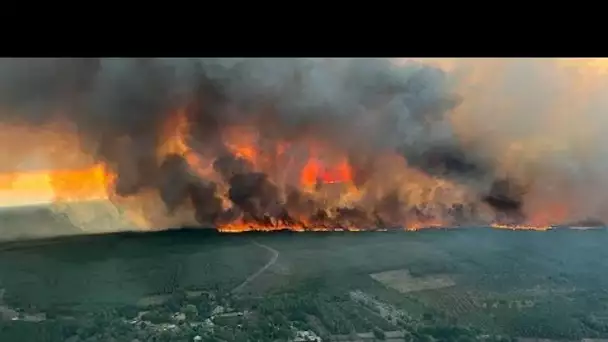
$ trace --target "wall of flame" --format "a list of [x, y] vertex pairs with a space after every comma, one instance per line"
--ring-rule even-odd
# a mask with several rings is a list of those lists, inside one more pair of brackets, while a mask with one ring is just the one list
[[[604, 129], [608, 128], [608, 117], [603, 110], [608, 108], [604, 95], [608, 89], [608, 59], [420, 59], [425, 62], [439, 66], [448, 72], [455, 88], [466, 99], [450, 117], [460, 141], [495, 161], [499, 172], [533, 184], [537, 191], [531, 191], [526, 201], [526, 213], [530, 215], [530, 225], [541, 227], [568, 219], [574, 211], [608, 220], [608, 214], [604, 209], [603, 194], [597, 194], [598, 188], [608, 184], [608, 177], [602, 176], [602, 164], [596, 161], [607, 153]], [[59, 120], [53, 124], [36, 128], [18, 124], [0, 126], [0, 207], [11, 207], [53, 204], [59, 212], [68, 213], [84, 231], [97, 231], [96, 217], [112, 217], [117, 223], [102, 230], [143, 229], [157, 229], [175, 225], [195, 224], [191, 211], [187, 207], [169, 218], [157, 193], [149, 191], [125, 198], [117, 197], [112, 191], [115, 178], [108, 166], [84, 153], [75, 128], [66, 122]], [[312, 188], [317, 181], [328, 183], [353, 183], [353, 174], [345, 156], [323, 156], [327, 148], [310, 144], [307, 158], [298, 177], [303, 186]], [[164, 138], [158, 150], [159, 163], [169, 153], [183, 154], [193, 170], [206, 178], [213, 179], [211, 161], [191, 151], [187, 138], [188, 122], [186, 112], [178, 110], [160, 133]], [[249, 160], [258, 167], [264, 167], [264, 157], [254, 148], [255, 132], [245, 126], [224, 131], [223, 141], [233, 153]], [[410, 169], [407, 174], [396, 174], [394, 178], [407, 177], [409, 183], [432, 183], [443, 182]], [[99, 213], [99, 206], [86, 212], [76, 208], [78, 203], [103, 201], [105, 216]], [[566, 168], [586, 168], [585, 179], [572, 178], [581, 173]], [[411, 202], [429, 195], [408, 191]], [[354, 187], [348, 195], [362, 200]], [[597, 196], [596, 200], [581, 202], [581, 198]], [[228, 231], [242, 229], [227, 226]], [[280, 143], [276, 155], [282, 154]]]

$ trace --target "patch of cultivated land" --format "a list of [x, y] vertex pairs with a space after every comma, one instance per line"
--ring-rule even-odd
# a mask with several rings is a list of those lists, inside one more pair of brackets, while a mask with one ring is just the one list
[[419, 277], [414, 277], [405, 269], [401, 269], [399, 270], [394, 270], [371, 274], [370, 275], [372, 278], [386, 286], [396, 290], [402, 293], [416, 292], [417, 291], [428, 290], [444, 288], [453, 286], [456, 284], [449, 275], [438, 275]]

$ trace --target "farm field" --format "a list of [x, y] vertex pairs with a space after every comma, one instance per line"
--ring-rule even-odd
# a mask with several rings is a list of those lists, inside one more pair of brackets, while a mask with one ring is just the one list
[[454, 286], [455, 282], [447, 275], [439, 275], [420, 277], [412, 277], [408, 270], [393, 270], [372, 274], [370, 275], [373, 279], [385, 285], [402, 293], [406, 293], [427, 290], [437, 289]]

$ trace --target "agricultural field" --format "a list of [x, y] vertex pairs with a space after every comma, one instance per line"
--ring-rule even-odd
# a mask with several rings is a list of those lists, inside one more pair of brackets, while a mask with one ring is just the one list
[[408, 270], [392, 270], [383, 272], [371, 274], [370, 276], [375, 280], [380, 282], [386, 286], [396, 290], [401, 293], [406, 293], [427, 290], [437, 289], [454, 286], [455, 282], [447, 275], [439, 275], [420, 277], [415, 277], [411, 276]]

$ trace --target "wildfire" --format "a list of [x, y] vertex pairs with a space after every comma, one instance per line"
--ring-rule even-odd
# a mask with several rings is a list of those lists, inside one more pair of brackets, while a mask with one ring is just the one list
[[499, 229], [524, 230], [532, 230], [545, 231], [553, 229], [557, 225], [565, 223], [567, 221], [568, 213], [568, 209], [564, 203], [554, 202], [556, 203], [543, 203], [542, 206], [531, 210], [526, 222], [522, 224], [506, 224], [496, 223], [491, 226]]
[[[96, 146], [83, 145], [82, 136], [74, 125], [61, 118], [47, 125], [3, 124], [0, 128], [0, 163], [5, 169], [0, 174], [0, 204], [5, 207], [38, 204], [74, 203], [104, 201], [112, 204], [118, 213], [126, 213], [135, 226], [149, 229], [193, 224], [206, 225], [199, 217], [215, 209], [209, 220], [221, 232], [274, 231], [287, 228], [294, 231], [357, 231], [374, 228], [375, 222], [384, 227], [401, 225], [406, 231], [454, 226], [453, 213], [474, 216], [471, 212], [485, 210], [482, 204], [462, 209], [472, 203], [479, 204], [481, 190], [467, 192], [468, 183], [435, 173], [404, 152], [378, 144], [359, 160], [349, 139], [333, 141], [330, 135], [332, 127], [319, 120], [293, 134], [280, 132], [270, 138], [266, 134], [286, 127], [273, 125], [268, 116], [256, 115], [253, 119], [235, 122], [242, 116], [235, 116], [225, 122], [219, 119], [213, 136], [220, 148], [197, 136], [199, 117], [186, 105], [166, 112], [166, 120], [151, 141], [151, 168], [163, 166], [169, 157], [179, 156], [179, 163], [183, 159], [189, 183], [184, 185], [171, 178], [169, 187], [184, 197], [175, 210], [168, 210], [154, 169], [149, 172], [151, 179], [133, 194], [120, 196], [115, 189], [120, 176], [112, 170], [120, 170], [111, 159], [98, 156]], [[483, 84], [485, 87], [467, 88], [463, 93], [469, 101], [456, 109], [448, 121], [454, 126], [454, 134], [463, 142], [483, 141], [490, 131], [511, 128], [513, 135], [496, 133], [492, 146], [480, 146], [481, 151], [492, 156], [496, 172], [515, 175], [524, 180], [540, 178], [549, 167], [542, 168], [540, 161], [548, 154], [559, 157], [555, 163], [589, 150], [593, 120], [578, 120], [586, 129], [572, 129], [572, 123], [588, 103], [581, 100], [572, 108], [568, 97], [563, 97], [547, 121], [539, 124], [543, 131], [523, 127], [513, 116], [528, 114], [507, 98], [498, 103], [492, 95], [505, 85], [501, 72], [507, 73], [506, 61], [486, 61], [468, 76], [470, 84]], [[520, 220], [496, 219], [501, 215], [478, 215], [484, 223], [498, 229], [548, 230], [572, 218], [572, 205], [560, 196], [545, 196], [538, 197], [515, 209]], [[576, 93], [581, 95], [605, 80], [594, 77], [596, 71], [606, 73], [607, 60], [589, 61], [591, 68], [576, 78], [578, 87], [567, 87], [565, 94]], [[248, 178], [222, 175], [215, 164], [225, 153], [246, 165]], [[480, 121], [477, 112], [486, 111], [469, 107], [485, 96], [491, 99], [491, 109], [498, 112], [493, 120]], [[438, 60], [447, 69], [458, 69], [458, 61]], [[241, 180], [241, 188], [235, 189], [231, 182]], [[386, 198], [393, 198], [394, 203], [384, 204]], [[323, 133], [316, 134], [319, 127], [323, 127]], [[387, 215], [378, 214], [385, 207]]]
[[283, 230], [287, 228], [292, 231], [306, 231], [305, 227], [298, 225], [292, 225], [288, 227], [284, 226], [272, 226], [253, 223], [246, 223], [241, 221], [222, 225], [218, 227], [218, 231], [229, 233], [236, 233], [252, 231], [267, 231], [265, 232], [278, 231]]
[[327, 184], [343, 182], [352, 182], [352, 171], [348, 161], [344, 158], [335, 165], [324, 165], [320, 160], [315, 157], [310, 157], [301, 172], [301, 183], [306, 186], [310, 186], [319, 182]]
[[[115, 178], [103, 162], [94, 162], [81, 148], [80, 141], [69, 125], [61, 120], [57, 122], [37, 129], [23, 125], [4, 125], [0, 128], [3, 132], [2, 137], [5, 143], [1, 146], [7, 151], [1, 151], [4, 167], [12, 170], [0, 174], [0, 206], [17, 206], [58, 202], [72, 202], [108, 199]], [[66, 165], [75, 165], [72, 169], [60, 168]], [[25, 143], [16, 145], [15, 141], [22, 141]], [[52, 167], [60, 164], [59, 168]]]
[[211, 161], [207, 161], [199, 154], [195, 152], [189, 144], [190, 130], [190, 125], [187, 113], [187, 107], [176, 109], [164, 124], [160, 133], [161, 138], [161, 142], [157, 150], [157, 163], [160, 165], [168, 155], [175, 154], [179, 155], [185, 158], [193, 171], [202, 177], [208, 176], [211, 172]]
[[162, 130], [160, 133], [163, 140], [157, 150], [157, 158], [160, 164], [168, 154], [178, 154], [186, 156], [191, 155], [190, 150], [191, 150], [187, 142], [188, 133], [190, 128], [185, 108], [180, 108], [174, 112], [174, 114], [170, 116], [163, 126]]
[[[95, 162], [91, 166], [71, 169], [29, 170], [0, 174], [0, 189], [7, 206], [9, 196], [14, 206], [35, 203], [73, 203], [90, 201], [111, 200], [128, 214], [134, 224], [141, 227], [159, 227], [172, 224], [179, 225], [195, 223], [191, 214], [173, 213], [174, 219], [167, 218], [158, 194], [149, 191], [122, 199], [114, 193], [115, 174], [102, 162]], [[347, 158], [334, 150], [325, 149], [321, 142], [311, 142], [308, 147], [308, 157], [298, 171], [294, 163], [286, 163], [283, 172], [299, 172], [299, 185], [314, 195], [317, 184], [345, 184], [335, 190], [340, 192], [340, 198], [360, 198], [353, 195], [359, 191], [353, 184], [353, 170]], [[214, 172], [212, 166], [213, 160], [206, 159], [191, 146], [189, 116], [186, 108], [180, 108], [171, 115], [163, 127], [156, 157], [160, 165], [168, 155], [175, 154], [182, 156], [193, 172], [201, 177], [211, 177]], [[271, 169], [273, 163], [288, 154], [292, 144], [279, 141], [271, 154], [258, 148], [259, 137], [252, 127], [240, 126], [227, 129], [223, 135], [223, 141], [231, 153], [252, 163], [257, 170], [277, 176]], [[329, 230], [358, 231], [363, 228], [347, 222], [334, 226], [330, 223], [315, 223], [302, 216], [292, 223], [273, 219], [268, 223], [250, 222], [240, 217], [232, 221], [219, 224], [217, 228], [222, 232], [271, 231], [286, 229], [297, 231], [325, 231]], [[531, 218], [528, 225], [508, 225], [494, 224], [495, 228], [546, 230], [550, 226], [542, 222], [551, 222], [564, 216], [564, 208], [555, 205], [551, 215], [543, 215], [541, 210]], [[65, 141], [71, 141], [72, 151], [64, 150], [64, 154], [82, 154], [78, 138], [73, 134], [49, 134], [47, 127], [38, 132], [28, 131], [35, 134], [42, 132], [49, 138], [45, 144], [66, 147]], [[412, 172], [408, 178], [413, 181], [428, 183], [431, 193], [423, 195], [409, 185], [410, 202], [422, 202], [430, 199], [437, 190], [430, 185], [433, 180], [420, 172]], [[404, 225], [406, 230], [444, 227], [449, 224], [438, 219], [415, 221], [410, 220]], [[233, 206], [228, 197], [226, 185], [220, 183], [220, 195], [225, 209]], [[186, 206], [186, 212], [190, 213], [192, 207]], [[280, 176], [274, 180], [280, 183]]]
[[55, 201], [68, 201], [66, 202], [106, 199], [109, 199], [109, 192], [113, 186], [114, 176], [107, 168], [104, 164], [100, 163], [89, 168], [77, 170], [53, 170], [48, 173], [49, 177], [49, 181], [53, 189], [55, 197]]
[[448, 227], [448, 226], [445, 222], [437, 221], [432, 221], [428, 222], [414, 222], [407, 224], [406, 225], [405, 230], [410, 231], [415, 231], [423, 229], [434, 228], [441, 228]]
[[566, 222], [568, 215], [568, 209], [564, 203], [544, 203], [541, 210], [531, 212], [530, 217], [528, 221], [530, 225], [538, 227], [548, 227], [562, 223]]
[[247, 160], [253, 164], [256, 168], [260, 167], [261, 154], [257, 146], [259, 137], [257, 131], [248, 126], [234, 126], [236, 127], [231, 127], [222, 132], [224, 143], [231, 153], [236, 156]]
[[491, 227], [494, 228], [499, 229], [520, 230], [530, 230], [543, 231], [547, 231], [553, 229], [553, 227], [551, 226], [545, 226], [523, 225], [518, 225], [492, 224]]
[[[126, 213], [132, 223], [137, 226], [162, 228], [171, 225], [197, 224], [192, 213], [192, 205], [187, 203], [180, 211], [168, 214], [157, 192], [151, 189], [126, 197], [117, 196], [113, 189], [117, 177], [104, 162], [96, 162], [84, 167], [69, 169], [26, 170], [0, 174], [0, 196], [5, 206], [38, 203], [75, 203], [91, 201], [112, 201], [121, 211]], [[247, 160], [258, 170], [272, 176], [272, 180], [281, 186], [286, 178], [280, 176], [290, 173], [298, 174], [297, 185], [324, 203], [353, 203], [344, 199], [359, 200], [366, 189], [358, 189], [353, 183], [353, 169], [346, 156], [333, 149], [327, 148], [320, 142], [308, 142], [306, 161], [298, 167], [289, 155], [293, 143], [277, 142], [274, 148], [264, 150], [259, 147], [259, 136], [253, 127], [236, 126], [224, 130], [222, 137], [223, 143], [234, 156]], [[213, 169], [213, 161], [193, 148], [187, 108], [178, 108], [169, 118], [159, 133], [161, 138], [157, 150], [157, 160], [159, 165], [170, 155], [181, 155], [187, 163], [191, 172], [202, 178], [215, 180], [219, 186], [218, 194], [226, 211], [234, 206], [228, 195], [228, 185], [222, 182]], [[327, 210], [328, 222], [313, 221], [308, 217], [295, 217], [295, 222], [272, 218], [266, 222], [252, 222], [241, 216], [228, 222], [217, 223], [217, 230], [230, 233], [249, 231], [272, 231], [288, 229], [295, 231], [359, 231], [364, 228], [371, 229], [375, 227], [358, 227], [355, 221], [346, 220], [334, 225], [332, 219], [337, 214]], [[433, 200], [442, 187], [451, 185], [442, 180], [435, 179], [419, 171], [410, 170], [403, 179], [396, 177], [393, 181], [406, 184], [403, 191], [409, 202], [422, 204]], [[542, 210], [535, 210], [524, 225], [493, 224], [493, 228], [547, 230], [567, 217], [567, 210], [563, 205], [556, 204], [549, 206], [545, 205]], [[49, 133], [49, 129], [58, 129], [55, 125], [51, 128], [43, 127], [38, 131], [28, 129], [29, 134], [44, 136], [46, 145], [64, 148], [64, 155], [83, 155], [78, 138], [74, 133], [59, 130], [54, 134]], [[410, 220], [403, 225], [405, 230], [446, 227], [451, 224], [439, 218]], [[339, 193], [339, 199], [331, 202], [317, 185], [329, 185], [336, 184], [344, 186], [332, 188]], [[401, 157], [386, 158], [383, 168], [399, 168]], [[282, 158], [289, 160], [277, 174], [277, 161]], [[84, 159], [72, 156], [73, 160]], [[52, 158], [52, 152], [46, 156]]]
[[[246, 223], [242, 222], [239, 222], [222, 225], [218, 228], [219, 231], [227, 233], [236, 233], [254, 231], [263, 231], [268, 232], [285, 230], [287, 229], [296, 232], [303, 232], [307, 231], [312, 232], [341, 232], [345, 231], [350, 232], [358, 232], [365, 231], [365, 229], [354, 227], [329, 227], [309, 226], [300, 224], [292, 225], [267, 225]], [[386, 229], [378, 229], [375, 231], [386, 231]]]

